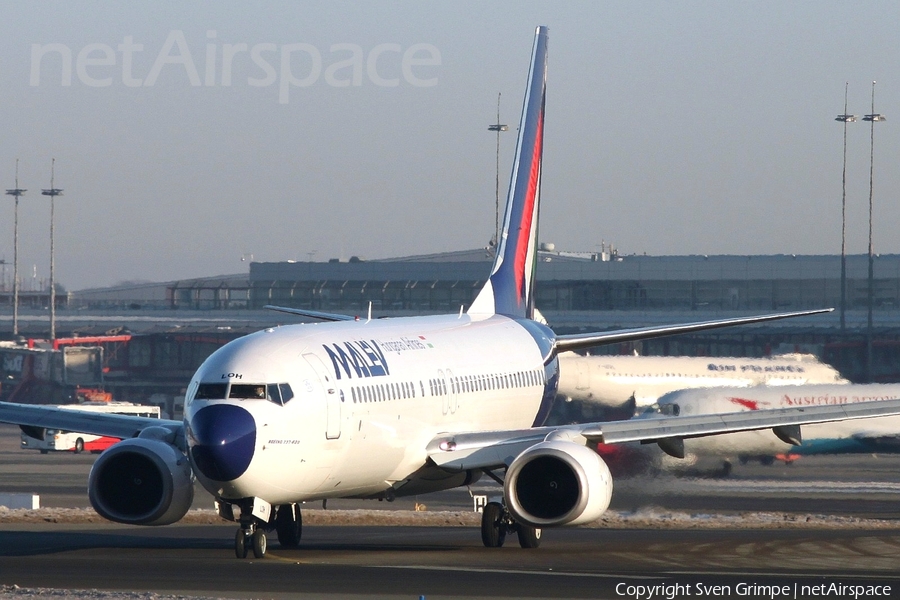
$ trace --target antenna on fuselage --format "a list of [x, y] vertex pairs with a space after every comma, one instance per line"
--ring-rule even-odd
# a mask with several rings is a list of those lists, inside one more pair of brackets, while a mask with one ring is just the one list
[[367, 322], [370, 322], [372, 319], [372, 301], [369, 301], [368, 306], [368, 315]]

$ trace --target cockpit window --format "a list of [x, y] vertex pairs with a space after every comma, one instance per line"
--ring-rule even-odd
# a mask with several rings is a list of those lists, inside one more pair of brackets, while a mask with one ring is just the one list
[[282, 403], [286, 403], [294, 397], [290, 384], [284, 383], [277, 385], [281, 393], [281, 397]]
[[192, 399], [213, 400], [230, 399], [253, 400], [267, 400], [282, 405], [293, 399], [294, 395], [290, 385], [286, 383], [274, 384], [251, 384], [229, 383], [200, 383]]
[[262, 384], [232, 384], [230, 390], [228, 397], [232, 399], [266, 399], [266, 386]]
[[680, 408], [678, 404], [664, 404], [660, 406], [660, 412], [665, 415], [674, 416], [679, 416], [680, 412]]
[[655, 403], [649, 406], [648, 406], [641, 412], [641, 416], [649, 416], [655, 414], [660, 414], [660, 408], [659, 404]]
[[226, 394], [227, 384], [223, 383], [200, 383], [194, 396], [195, 399], [224, 399]]
[[266, 399], [277, 404], [283, 405], [293, 398], [293, 393], [290, 385], [286, 383], [280, 384], [266, 384]]
[[267, 384], [267, 397], [266, 399], [277, 404], [283, 404], [283, 403], [279, 388], [277, 384]]

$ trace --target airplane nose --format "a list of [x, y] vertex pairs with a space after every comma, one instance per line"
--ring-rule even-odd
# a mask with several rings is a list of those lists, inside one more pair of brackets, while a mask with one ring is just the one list
[[230, 481], [236, 479], [246, 471], [252, 459], [256, 440], [256, 430], [254, 418], [249, 412], [239, 406], [224, 404], [207, 406], [200, 409], [189, 421], [188, 435], [192, 461], [199, 471], [212, 480], [221, 481]]

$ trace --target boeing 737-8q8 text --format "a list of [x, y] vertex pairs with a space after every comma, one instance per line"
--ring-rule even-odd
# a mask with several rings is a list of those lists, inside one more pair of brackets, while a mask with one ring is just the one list
[[334, 498], [387, 498], [436, 491], [470, 483], [484, 473], [504, 482], [504, 502], [489, 503], [482, 516], [483, 544], [497, 548], [514, 531], [523, 547], [537, 547], [541, 528], [594, 521], [607, 509], [613, 487], [608, 467], [588, 444], [660, 440], [900, 412], [900, 402], [754, 412], [691, 418], [672, 418], [554, 427], [542, 426], [558, 388], [558, 353], [597, 345], [768, 320], [805, 313], [794, 313], [563, 336], [533, 320], [535, 263], [543, 142], [548, 29], [537, 27], [501, 237], [489, 278], [468, 310], [449, 315], [385, 319], [359, 319], [294, 309], [286, 310], [330, 322], [273, 327], [238, 339], [215, 351], [199, 368], [187, 388], [183, 422], [84, 413], [34, 406], [0, 404], [0, 421], [35, 427], [54, 427], [128, 438], [104, 452], [93, 465], [88, 486], [92, 507], [106, 519], [129, 524], [162, 525], [178, 521], [191, 506], [194, 477], [215, 497], [220, 515], [240, 522], [235, 537], [236, 556], [265, 556], [268, 531], [275, 531], [282, 546], [297, 546], [302, 535], [300, 502]]

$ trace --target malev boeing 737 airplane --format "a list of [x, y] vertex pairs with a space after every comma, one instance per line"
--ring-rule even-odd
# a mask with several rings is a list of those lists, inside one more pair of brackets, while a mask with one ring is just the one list
[[105, 518], [127, 524], [162, 525], [178, 521], [191, 506], [194, 476], [215, 498], [220, 516], [240, 522], [234, 539], [237, 557], [266, 555], [267, 531], [275, 531], [282, 546], [298, 546], [302, 534], [300, 502], [334, 498], [384, 498], [425, 493], [468, 484], [484, 473], [504, 483], [504, 501], [490, 503], [483, 512], [481, 531], [484, 545], [498, 548], [513, 531], [524, 548], [538, 546], [541, 528], [589, 522], [598, 518], [609, 504], [613, 482], [606, 464], [587, 444], [663, 440], [900, 412], [900, 402], [748, 412], [686, 419], [677, 417], [559, 427], [542, 426], [556, 392], [559, 374], [557, 354], [562, 351], [810, 313], [796, 313], [562, 336], [531, 319], [544, 129], [547, 28], [536, 30], [500, 244], [488, 279], [469, 309], [452, 315], [371, 320], [292, 310], [331, 322], [282, 326], [255, 333], [223, 345], [202, 364], [188, 385], [183, 422], [83, 413], [46, 407], [0, 404], [0, 420], [34, 428], [53, 427], [128, 438], [100, 454], [90, 473], [88, 486], [91, 505]]

